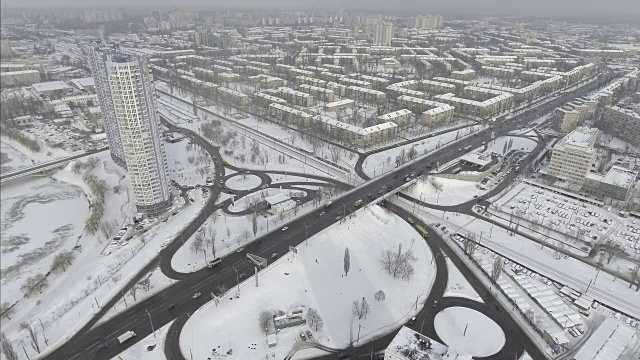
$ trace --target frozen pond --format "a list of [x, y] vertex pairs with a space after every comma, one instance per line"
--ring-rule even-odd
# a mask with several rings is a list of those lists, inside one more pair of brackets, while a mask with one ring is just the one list
[[47, 178], [31, 178], [23, 182], [14, 182], [1, 187], [1, 205], [0, 250], [2, 258], [1, 267], [2, 287], [1, 300], [12, 302], [22, 296], [18, 287], [23, 281], [12, 281], [39, 273], [46, 273], [49, 269], [53, 256], [61, 249], [71, 249], [75, 244], [76, 239], [82, 234], [85, 220], [88, 213], [88, 200], [79, 188]]

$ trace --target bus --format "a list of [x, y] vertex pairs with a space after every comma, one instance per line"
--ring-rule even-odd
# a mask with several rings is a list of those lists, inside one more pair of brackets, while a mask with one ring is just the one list
[[428, 238], [428, 232], [420, 225], [416, 224], [415, 227], [418, 231], [425, 239]]
[[357, 207], [361, 206], [363, 204], [363, 200], [360, 199], [354, 202], [354, 206]]

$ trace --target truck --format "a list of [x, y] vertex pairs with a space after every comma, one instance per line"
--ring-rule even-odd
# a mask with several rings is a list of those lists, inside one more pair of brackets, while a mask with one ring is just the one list
[[123, 334], [117, 337], [118, 340], [120, 344], [121, 344], [132, 338], [136, 336], [136, 333], [132, 331], [128, 331]]
[[208, 262], [207, 267], [210, 269], [221, 264], [221, 258], [216, 258], [211, 261]]
[[358, 199], [358, 200], [354, 202], [354, 206], [357, 207], [361, 206], [363, 204], [363, 200], [362, 199]]

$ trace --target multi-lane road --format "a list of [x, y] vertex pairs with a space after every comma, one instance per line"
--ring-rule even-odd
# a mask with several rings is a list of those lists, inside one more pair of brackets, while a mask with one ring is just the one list
[[[368, 182], [335, 200], [330, 208], [312, 211], [288, 223], [288, 231], [277, 230], [267, 234], [245, 247], [245, 253], [233, 253], [223, 259], [222, 266], [214, 270], [205, 270], [194, 273], [95, 327], [96, 318], [79, 333], [49, 355], [47, 359], [109, 359], [152, 333], [151, 322], [156, 329], [181, 316], [191, 314], [210, 299], [209, 294], [222, 286], [228, 289], [237, 284], [236, 271], [251, 274], [254, 268], [246, 259], [246, 251], [268, 259], [274, 252], [280, 257], [289, 252], [289, 246], [296, 246], [335, 222], [338, 216], [343, 216], [353, 211], [352, 204], [357, 200], [362, 199], [366, 205], [369, 201], [366, 194], [375, 193], [383, 187], [394, 189], [405, 183], [405, 179], [411, 172], [424, 170], [427, 164], [434, 162], [446, 163], [466, 153], [461, 147], [478, 147], [492, 138], [507, 134], [511, 130], [522, 128], [537, 117], [535, 113], [545, 113], [571, 99], [603, 85], [608, 79], [602, 78], [572, 92], [555, 98], [537, 107], [535, 111], [526, 111], [492, 128], [481, 131], [459, 143], [444, 147], [413, 162]], [[174, 240], [155, 262], [147, 266], [151, 271], [164, 256], [171, 256], [183, 243]], [[203, 218], [188, 225], [178, 237], [188, 238], [201, 226]], [[116, 337], [129, 330], [136, 332], [138, 336], [120, 345]], [[508, 336], [515, 336], [518, 327], [510, 319], [504, 317]], [[535, 350], [525, 336], [515, 340], [523, 343], [528, 352]], [[481, 289], [476, 289], [480, 295], [487, 298], [486, 302], [491, 304], [491, 295]], [[105, 351], [96, 352], [97, 347], [104, 342], [110, 345]], [[203, 146], [212, 146], [192, 132], [191, 139], [203, 141]], [[204, 208], [214, 210], [216, 201], [208, 201]], [[192, 300], [191, 295], [197, 292], [203, 293], [201, 297]], [[177, 304], [174, 309], [168, 310], [169, 304]], [[102, 310], [111, 308], [108, 303]], [[319, 216], [322, 211], [327, 213], [323, 216]], [[369, 344], [362, 347], [370, 348]]]

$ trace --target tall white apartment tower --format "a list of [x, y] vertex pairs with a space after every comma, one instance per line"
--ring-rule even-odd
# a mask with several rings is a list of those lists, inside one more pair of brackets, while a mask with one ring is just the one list
[[393, 37], [393, 24], [388, 21], [383, 21], [375, 25], [374, 34], [374, 44], [382, 46], [391, 46], [391, 40]]
[[161, 137], [155, 99], [155, 93], [151, 76], [146, 59], [125, 54], [113, 48], [93, 47], [90, 57], [99, 102], [102, 112], [112, 158], [118, 163], [127, 167], [138, 212], [152, 215], [161, 213], [171, 206], [172, 200], [169, 184], [165, 150]]

